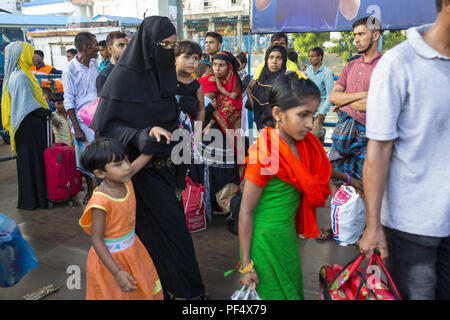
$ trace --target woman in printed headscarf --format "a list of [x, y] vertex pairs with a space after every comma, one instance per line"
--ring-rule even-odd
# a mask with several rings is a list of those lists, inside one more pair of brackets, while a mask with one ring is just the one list
[[286, 72], [287, 56], [287, 51], [282, 45], [275, 44], [267, 49], [265, 56], [265, 63], [262, 71], [254, 86], [247, 89], [247, 94], [249, 98], [249, 102], [253, 109], [254, 117], [258, 130], [260, 130], [265, 126], [263, 117], [265, 113], [270, 113], [271, 110], [268, 101], [268, 95], [273, 83], [278, 76]]
[[[239, 63], [235, 57], [230, 53], [225, 51], [220, 51], [212, 58], [213, 66], [213, 74], [206, 77], [205, 83], [214, 83], [219, 80], [221, 86], [229, 93], [236, 93], [231, 97], [217, 90], [217, 108], [213, 113], [214, 121], [211, 127], [205, 135], [203, 139], [201, 154], [201, 159], [202, 165], [195, 167], [195, 172], [192, 173], [194, 181], [201, 183], [205, 186], [205, 206], [208, 220], [212, 221], [212, 212], [214, 209], [227, 214], [230, 210], [230, 200], [239, 190], [239, 185], [241, 181], [238, 164], [238, 155], [240, 154], [244, 164], [244, 143], [243, 139], [231, 141], [236, 137], [226, 135], [228, 129], [236, 130], [241, 128], [242, 96], [242, 84], [238, 74], [239, 67]], [[217, 80], [211, 81], [212, 76]], [[240, 133], [235, 136], [240, 138]]]
[[[152, 16], [145, 19], [134, 36], [126, 50], [106, 81], [101, 93], [99, 104], [91, 126], [99, 136], [106, 136], [118, 139], [127, 146], [127, 152], [130, 162], [141, 153], [153, 156], [149, 163], [132, 178], [137, 200], [136, 215], [136, 232], [149, 252], [153, 260], [162, 284], [165, 299], [204, 299], [205, 290], [196, 259], [192, 239], [187, 228], [183, 208], [176, 196], [176, 188], [182, 187], [177, 180], [177, 169], [170, 157], [173, 144], [163, 137], [160, 143], [150, 136], [153, 127], [161, 127], [172, 133], [177, 128], [178, 118], [175, 96], [177, 81], [174, 60], [174, 49], [176, 41], [176, 29], [167, 17]], [[189, 103], [188, 98], [182, 98], [179, 103]]]
[[9, 133], [12, 153], [17, 155], [18, 193], [18, 209], [33, 210], [39, 208], [47, 208], [48, 204], [43, 153], [47, 145], [47, 122], [51, 114], [49, 107], [43, 96], [42, 91], [35, 76], [31, 73], [30, 68], [33, 64], [32, 59], [35, 51], [31, 44], [23, 42], [13, 42], [6, 49], [5, 75], [3, 84], [2, 99], [2, 125]]

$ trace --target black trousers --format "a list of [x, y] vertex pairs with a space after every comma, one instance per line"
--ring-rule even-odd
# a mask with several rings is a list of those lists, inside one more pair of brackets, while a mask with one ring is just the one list
[[33, 210], [39, 208], [48, 208], [48, 203], [43, 152], [47, 147], [47, 122], [41, 109], [32, 112], [25, 117], [21, 123], [15, 135], [15, 139], [17, 156], [18, 194], [18, 208], [25, 210]]
[[414, 300], [450, 300], [450, 237], [442, 238], [416, 235], [384, 227], [388, 246], [389, 256], [386, 260], [386, 265], [403, 299]]

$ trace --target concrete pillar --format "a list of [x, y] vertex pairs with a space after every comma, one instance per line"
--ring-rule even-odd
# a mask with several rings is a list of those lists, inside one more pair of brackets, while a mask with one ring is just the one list
[[179, 32], [177, 32], [177, 36], [178, 40], [181, 40], [186, 38], [187, 36], [187, 25], [184, 24], [183, 11], [183, 2], [182, 0], [178, 0], [176, 1], [177, 9], [177, 30], [179, 30]]
[[188, 37], [188, 28], [189, 30], [188, 24], [184, 24], [183, 27], [183, 39], [189, 38]]
[[243, 32], [242, 21], [242, 17], [240, 13], [238, 16], [237, 24], [236, 29], [237, 27], [237, 45], [236, 50], [239, 51], [237, 52], [242, 51], [242, 38]]
[[211, 15], [209, 18], [208, 31], [215, 31], [215, 26], [214, 19]]

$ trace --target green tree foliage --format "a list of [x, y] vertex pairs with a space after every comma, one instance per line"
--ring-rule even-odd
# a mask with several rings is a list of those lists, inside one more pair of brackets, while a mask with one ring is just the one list
[[[335, 53], [345, 61], [353, 55], [358, 53], [354, 44], [354, 39], [353, 32], [341, 32], [342, 38], [338, 40], [332, 40], [336, 44], [327, 51], [330, 53]], [[382, 51], [385, 52], [406, 40], [406, 34], [402, 31], [390, 31], [383, 34], [383, 44]]]
[[404, 31], [389, 31], [391, 32], [386, 32], [383, 36], [383, 52], [385, 52], [389, 50], [407, 39], [406, 35]]
[[311, 49], [318, 46], [323, 48], [323, 43], [329, 40], [330, 36], [329, 33], [293, 33], [292, 36], [294, 40], [294, 48], [296, 52], [300, 54], [299, 60], [303, 61], [309, 57], [309, 53]]
[[354, 54], [355, 54], [357, 50], [355, 45], [354, 43], [353, 32], [341, 32], [341, 39], [337, 40], [332, 40], [335, 45], [328, 50], [329, 53], [335, 53], [345, 61], [349, 58]]

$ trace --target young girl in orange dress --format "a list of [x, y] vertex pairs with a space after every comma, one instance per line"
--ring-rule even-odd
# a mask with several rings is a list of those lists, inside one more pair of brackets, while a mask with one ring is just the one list
[[[96, 140], [86, 148], [82, 155], [83, 166], [102, 180], [101, 184], [96, 188], [81, 217], [79, 223], [86, 233], [92, 236], [93, 245], [90, 249], [87, 260], [86, 279], [87, 292], [86, 299], [91, 300], [163, 300], [163, 293], [159, 277], [152, 260], [141, 241], [135, 233], [136, 209], [136, 201], [133, 186], [130, 180], [132, 176], [146, 165], [152, 156], [141, 154], [131, 165], [126, 156], [124, 146], [118, 141], [108, 138], [101, 138]], [[166, 131], [160, 128], [153, 128], [152, 134], [156, 133]], [[170, 142], [170, 136], [169, 132], [163, 133]]]

